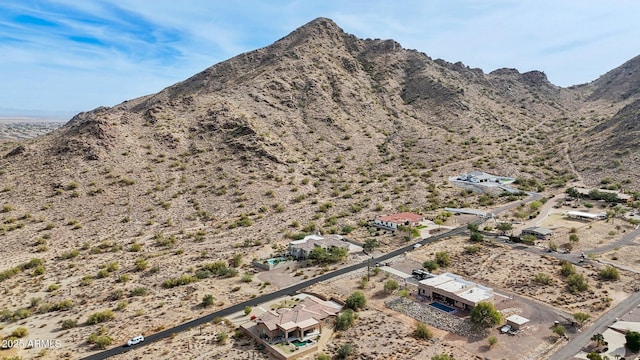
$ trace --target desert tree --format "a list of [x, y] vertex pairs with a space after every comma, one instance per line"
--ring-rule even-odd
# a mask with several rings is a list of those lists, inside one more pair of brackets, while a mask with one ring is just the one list
[[471, 310], [470, 314], [471, 320], [473, 324], [482, 328], [487, 328], [498, 325], [502, 320], [502, 316], [499, 311], [497, 311], [492, 303], [488, 302], [480, 302]]

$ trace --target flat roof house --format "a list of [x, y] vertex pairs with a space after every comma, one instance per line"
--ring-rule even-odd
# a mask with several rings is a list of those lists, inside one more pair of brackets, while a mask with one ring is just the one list
[[484, 301], [493, 302], [494, 296], [493, 289], [475, 283], [464, 279], [461, 276], [449, 273], [444, 273], [437, 276], [419, 281], [418, 286], [418, 294], [460, 309], [469, 310], [476, 306], [480, 302]]
[[523, 229], [521, 233], [521, 236], [526, 235], [532, 235], [539, 239], [544, 240], [548, 239], [552, 236], [553, 232], [552, 230], [542, 227], [528, 227], [530, 228]]
[[320, 247], [328, 250], [335, 247], [349, 249], [349, 243], [343, 240], [343, 237], [339, 235], [309, 235], [300, 240], [291, 241], [288, 246], [288, 254], [296, 259], [306, 259], [309, 255], [311, 251], [317, 247]]
[[378, 227], [395, 230], [400, 226], [415, 226], [425, 219], [423, 216], [419, 214], [407, 212], [403, 212], [377, 218], [374, 220], [373, 225]]

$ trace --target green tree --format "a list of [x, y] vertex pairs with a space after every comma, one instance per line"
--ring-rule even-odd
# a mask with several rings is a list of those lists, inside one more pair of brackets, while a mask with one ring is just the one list
[[523, 243], [529, 245], [534, 245], [537, 239], [534, 235], [528, 234], [527, 234], [521, 237], [522, 244]]
[[484, 239], [483, 235], [479, 232], [471, 232], [470, 237], [470, 241], [475, 242], [482, 242]]
[[569, 240], [574, 243], [575, 243], [579, 242], [579, 238], [577, 234], [573, 233], [571, 235], [570, 233]]
[[252, 310], [251, 306], [245, 306], [244, 310], [244, 314], [247, 315], [249, 315], [252, 311]]
[[399, 288], [399, 285], [397, 281], [392, 279], [389, 280], [384, 283], [384, 289], [385, 293], [390, 294], [392, 293]]
[[597, 333], [593, 335], [591, 335], [593, 336], [589, 339], [594, 342], [597, 348], [598, 347], [605, 346], [606, 342], [603, 335], [601, 333]]
[[577, 312], [573, 314], [573, 316], [574, 320], [579, 323], [580, 326], [582, 326], [586, 321], [590, 319], [590, 315], [586, 313], [581, 312]]
[[580, 192], [576, 189], [574, 187], [570, 187], [565, 191], [568, 196], [574, 198], [580, 198], [581, 196]]
[[631, 350], [632, 351], [636, 352], [640, 351], [640, 332], [633, 331], [629, 331], [625, 336], [626, 342], [625, 346]]
[[448, 253], [446, 252], [436, 252], [435, 255], [435, 260], [437, 264], [441, 267], [446, 267], [450, 265], [451, 261]]
[[468, 229], [472, 232], [477, 232], [479, 230], [479, 226], [478, 224], [470, 223], [467, 225], [467, 229]]
[[511, 223], [501, 222], [496, 225], [496, 229], [500, 231], [503, 235], [506, 234], [507, 231], [511, 231], [512, 229], [513, 228]]
[[480, 302], [471, 310], [470, 315], [471, 320], [473, 324], [482, 328], [488, 328], [500, 324], [502, 320], [502, 315], [497, 311], [492, 303], [488, 302]]
[[363, 246], [363, 250], [367, 253], [371, 252], [373, 250], [380, 245], [377, 239], [373, 238], [370, 238], [366, 240]]
[[552, 332], [560, 337], [564, 337], [566, 333], [566, 329], [563, 325], [557, 324], [552, 327]]
[[366, 305], [366, 299], [364, 293], [363, 293], [359, 291], [355, 291], [348, 297], [345, 303], [346, 307], [355, 311], [357, 311], [360, 309], [364, 309]]
[[591, 352], [586, 355], [586, 356], [588, 360], [608, 360], [609, 358], [605, 356], [604, 357], [600, 354], [596, 352]]
[[432, 332], [431, 331], [426, 324], [422, 322], [418, 322], [416, 326], [416, 328], [413, 333], [413, 336], [418, 339], [430, 340], [433, 336]]

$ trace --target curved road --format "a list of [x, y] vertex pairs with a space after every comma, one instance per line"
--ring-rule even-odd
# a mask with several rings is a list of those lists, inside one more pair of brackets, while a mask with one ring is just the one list
[[[204, 316], [179, 325], [145, 337], [145, 341], [131, 348], [122, 346], [112, 348], [83, 358], [83, 360], [102, 360], [151, 343], [156, 342], [169, 337], [173, 334], [191, 329], [212, 321], [218, 317], [225, 317], [237, 312], [243, 311], [246, 306], [254, 307], [260, 304], [288, 295], [292, 295], [301, 290], [317, 283], [325, 281], [368, 266], [368, 260], [367, 260], [361, 263], [350, 265], [332, 272], [321, 275], [314, 278], [277, 291], [272, 293], [263, 295]], [[437, 241], [443, 238], [463, 234], [467, 229], [467, 225], [427, 238], [422, 239], [418, 243], [423, 245]], [[380, 256], [371, 260], [375, 262], [383, 262], [390, 259], [412, 250], [415, 243], [411, 244]], [[534, 193], [526, 193], [530, 196], [528, 198], [499, 208], [494, 211], [495, 214], [511, 209], [520, 204], [540, 199], [541, 195]], [[479, 225], [488, 219], [477, 219], [471, 223]]]

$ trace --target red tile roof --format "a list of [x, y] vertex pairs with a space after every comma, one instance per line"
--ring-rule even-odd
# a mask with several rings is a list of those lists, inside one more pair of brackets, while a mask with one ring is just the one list
[[403, 223], [408, 221], [414, 223], [412, 222], [417, 222], [423, 220], [423, 216], [419, 214], [406, 212], [401, 212], [403, 213], [399, 213], [381, 217], [378, 218], [378, 220], [388, 222], [399, 223]]

